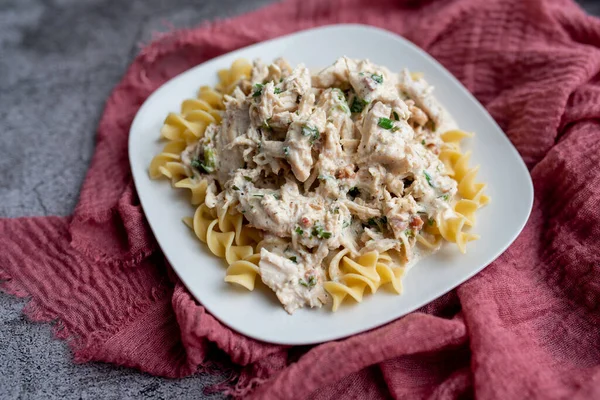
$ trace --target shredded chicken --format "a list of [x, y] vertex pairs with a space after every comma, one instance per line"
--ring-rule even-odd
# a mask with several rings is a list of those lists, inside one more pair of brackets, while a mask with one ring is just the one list
[[263, 231], [276, 245], [263, 247], [260, 255], [259, 270], [263, 282], [274, 291], [286, 310], [290, 313], [303, 306], [318, 307], [328, 300], [322, 284], [327, 280], [327, 260], [331, 251], [346, 247], [353, 256], [372, 250], [382, 251], [397, 250], [407, 264], [415, 259], [416, 237], [423, 228], [441, 215], [452, 213], [451, 203], [457, 191], [456, 182], [449, 177], [438, 157], [441, 144], [440, 130], [453, 126], [453, 121], [432, 95], [433, 88], [422, 78], [414, 79], [406, 69], [397, 74], [366, 60], [355, 60], [344, 57], [319, 73], [313, 74], [302, 64], [292, 69], [285, 60], [279, 59], [269, 65], [255, 60], [251, 78], [241, 82], [231, 96], [226, 96], [222, 124], [209, 126], [204, 137], [183, 152], [181, 161], [196, 174], [209, 179], [207, 206], [231, 205], [229, 212], [241, 212], [248, 224]]

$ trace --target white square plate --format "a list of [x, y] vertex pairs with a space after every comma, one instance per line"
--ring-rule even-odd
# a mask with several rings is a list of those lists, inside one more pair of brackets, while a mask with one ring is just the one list
[[[216, 58], [183, 73], [166, 83], [149, 97], [139, 111], [131, 127], [129, 143], [129, 156], [135, 184], [144, 210], [158, 243], [178, 275], [198, 301], [223, 323], [243, 334], [262, 341], [292, 345], [309, 344], [337, 339], [374, 328], [407, 314], [451, 290], [480, 271], [502, 253], [515, 239], [527, 221], [533, 203], [533, 186], [527, 169], [518, 153], [492, 118], [471, 94], [437, 61], [408, 41], [388, 31], [361, 25], [333, 25], [309, 30], [250, 46]], [[362, 303], [345, 302], [335, 314], [328, 308], [299, 310], [291, 316], [284, 311], [273, 293], [258, 283], [254, 293], [223, 282], [226, 265], [206, 248], [181, 221], [183, 217], [193, 215], [194, 209], [189, 205], [187, 192], [172, 189], [166, 180], [151, 181], [148, 176], [148, 167], [153, 157], [161, 151], [162, 145], [157, 139], [164, 119], [169, 111], [178, 112], [181, 102], [187, 98], [194, 98], [199, 86], [217, 84], [217, 70], [228, 67], [237, 58], [272, 60], [280, 56], [287, 58], [292, 65], [303, 63], [312, 69], [326, 67], [343, 55], [359, 59], [369, 59], [396, 72], [405, 66], [412, 71], [422, 71], [427, 79], [435, 88], [435, 95], [454, 117], [461, 129], [476, 132], [475, 138], [464, 140], [462, 149], [473, 150], [471, 164], [482, 164], [477, 180], [488, 183], [487, 193], [491, 196], [491, 203], [478, 211], [475, 231], [482, 239], [468, 244], [466, 255], [460, 254], [455, 245], [445, 244], [440, 252], [421, 261], [412, 268], [404, 279], [404, 293], [399, 296], [383, 290], [365, 297]]]

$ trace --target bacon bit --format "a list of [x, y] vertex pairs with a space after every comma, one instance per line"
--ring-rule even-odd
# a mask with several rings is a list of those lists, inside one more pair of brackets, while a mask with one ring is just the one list
[[310, 225], [310, 221], [307, 217], [303, 217], [301, 220], [302, 225], [305, 227], [311, 226]]
[[440, 154], [440, 150], [438, 146], [432, 143], [427, 145], [427, 148], [433, 152], [434, 154], [438, 155]]
[[422, 227], [424, 223], [424, 221], [420, 218], [422, 217], [416, 216], [418, 217], [413, 217], [410, 223], [410, 227], [414, 229], [415, 230], [420, 230]]
[[344, 168], [340, 170], [336, 171], [335, 176], [338, 179], [348, 179], [348, 178], [352, 179], [356, 177], [356, 173], [354, 171], [354, 165], [349, 165]]

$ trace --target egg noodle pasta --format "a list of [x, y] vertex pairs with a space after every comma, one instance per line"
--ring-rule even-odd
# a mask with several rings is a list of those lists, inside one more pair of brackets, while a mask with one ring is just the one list
[[397, 74], [367, 61], [342, 58], [314, 75], [303, 64], [293, 68], [282, 58], [270, 64], [240, 59], [218, 73], [219, 84], [199, 87], [197, 98], [184, 100], [178, 113], [168, 113], [159, 135], [165, 147], [149, 164], [150, 178], [170, 180], [172, 187], [189, 191], [191, 204], [197, 208], [193, 216], [184, 218], [184, 222], [214, 255], [226, 261], [225, 282], [253, 291], [258, 280], [273, 291], [289, 314], [300, 308], [331, 304], [333, 312], [349, 299], [357, 302], [385, 287], [388, 293], [402, 294], [402, 277], [421, 258], [438, 250], [444, 241], [455, 243], [461, 252], [478, 236], [468, 231], [475, 223], [476, 211], [488, 203], [484, 184], [476, 182], [477, 167], [469, 166], [471, 152], [461, 152], [461, 141], [474, 135], [458, 129], [448, 112], [438, 103], [422, 73], [403, 70]]

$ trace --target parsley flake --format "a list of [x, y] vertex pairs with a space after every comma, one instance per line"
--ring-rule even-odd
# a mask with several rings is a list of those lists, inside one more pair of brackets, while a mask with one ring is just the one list
[[382, 118], [379, 118], [377, 125], [382, 128], [389, 130], [393, 128], [394, 126], [393, 121], [388, 118], [380, 117]]
[[302, 135], [310, 138], [310, 143], [312, 144], [317, 140], [320, 138], [320, 134], [318, 130], [316, 128], [308, 126], [309, 125], [304, 125], [302, 128]]
[[336, 107], [342, 111], [349, 114], [350, 112], [350, 110], [346, 104], [340, 104]]
[[261, 96], [264, 85], [258, 83], [254, 85], [254, 91], [252, 95], [252, 97], [256, 97]]
[[383, 217], [375, 217], [369, 218], [367, 222], [369, 226], [377, 230], [378, 231], [383, 231], [388, 221], [386, 216], [381, 216]]
[[193, 159], [190, 164], [194, 168], [199, 170], [202, 172], [209, 173], [214, 172], [215, 168], [215, 156], [214, 151], [210, 148], [204, 148], [204, 158], [202, 162], [200, 159]]
[[431, 187], [435, 187], [432, 181], [432, 178], [426, 170], [423, 171], [423, 172], [426, 178], [427, 182]]
[[316, 224], [313, 228], [312, 233], [311, 231], [312, 236], [315, 236], [320, 239], [327, 239], [331, 238], [332, 234], [333, 233], [324, 230], [322, 226]]
[[308, 287], [310, 288], [315, 286], [316, 284], [316, 280], [315, 276], [310, 276], [310, 277], [307, 282], [301, 279], [299, 280], [299, 284], [303, 286]]
[[383, 79], [382, 75], [372, 74], [371, 77], [374, 81], [380, 84], [382, 84], [383, 83]]
[[358, 113], [362, 112], [364, 108], [368, 103], [368, 101], [355, 97], [351, 105], [350, 109], [352, 113]]

